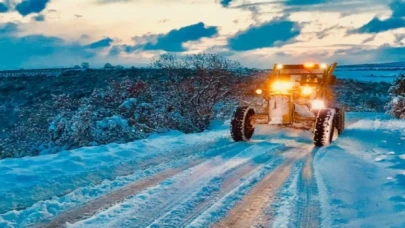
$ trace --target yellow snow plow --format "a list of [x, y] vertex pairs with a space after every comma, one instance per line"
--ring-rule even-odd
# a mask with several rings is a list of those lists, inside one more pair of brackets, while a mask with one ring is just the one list
[[265, 103], [265, 112], [257, 113], [253, 107], [248, 106], [238, 107], [235, 112], [231, 121], [231, 134], [234, 141], [246, 141], [250, 140], [254, 133], [256, 124], [264, 124], [298, 128], [308, 130], [312, 130], [314, 134], [314, 145], [321, 146], [329, 145], [332, 141], [336, 129], [339, 135], [343, 132], [345, 125], [345, 113], [343, 108], [333, 107], [334, 101], [333, 92], [331, 86], [337, 78], [332, 74], [337, 66], [336, 62], [330, 65], [324, 64], [304, 63], [306, 64], [287, 65], [275, 64], [271, 73], [266, 83], [256, 90], [256, 94], [264, 99]]

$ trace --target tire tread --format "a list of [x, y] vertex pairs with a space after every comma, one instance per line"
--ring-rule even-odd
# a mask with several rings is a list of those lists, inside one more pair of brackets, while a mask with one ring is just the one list
[[235, 112], [231, 121], [231, 136], [233, 140], [237, 142], [242, 141], [248, 141], [251, 137], [253, 135], [245, 135], [245, 123], [246, 119], [250, 116], [247, 115], [254, 115], [254, 110], [250, 107], [246, 106], [242, 106], [244, 107], [238, 107]]

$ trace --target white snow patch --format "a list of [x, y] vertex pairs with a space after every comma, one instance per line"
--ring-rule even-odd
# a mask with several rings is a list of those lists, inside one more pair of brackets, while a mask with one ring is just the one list
[[300, 165], [294, 167], [291, 173], [290, 179], [286, 183], [282, 190], [278, 193], [279, 199], [277, 199], [276, 204], [272, 205], [272, 208], [278, 208], [275, 212], [275, 216], [272, 223], [272, 228], [287, 228], [292, 220], [294, 207], [296, 206], [298, 198], [298, 190], [297, 185], [300, 174], [300, 170], [303, 166], [302, 162]]
[[5, 159], [0, 161], [0, 205], [0, 213], [4, 213], [14, 209], [18, 205], [21, 207], [30, 207], [39, 201], [50, 199], [56, 195], [65, 195], [79, 188], [93, 184], [99, 184], [106, 180], [112, 180], [121, 175], [126, 175], [131, 174], [131, 170], [136, 170], [138, 164], [156, 158], [167, 156], [167, 154], [187, 150], [195, 151], [196, 152], [213, 147], [220, 146], [230, 142], [230, 138], [228, 130], [219, 130], [187, 135], [174, 131], [163, 134], [155, 134], [146, 139], [124, 144], [111, 144], [103, 146], [81, 148], [56, 154], [46, 155], [34, 157], [28, 157], [17, 159]]

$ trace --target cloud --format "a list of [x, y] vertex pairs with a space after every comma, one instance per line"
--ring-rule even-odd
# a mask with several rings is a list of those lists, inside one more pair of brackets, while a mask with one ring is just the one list
[[331, 63], [336, 62], [340, 65], [375, 63], [400, 62], [405, 58], [405, 47], [397, 47], [386, 45], [378, 47], [367, 45], [343, 45], [339, 46], [327, 46], [323, 49], [312, 49], [304, 50], [295, 49], [275, 48], [265, 52], [253, 52], [255, 53], [239, 52], [233, 53], [232, 59], [240, 61], [245, 65], [252, 67], [264, 68], [269, 69], [275, 62], [298, 62], [315, 61]]
[[158, 38], [163, 35], [159, 34], [156, 34], [148, 33], [141, 36], [138, 36], [132, 37], [132, 40], [137, 44], [155, 43], [156, 43]]
[[130, 2], [134, 0], [98, 0], [97, 3], [102, 4], [118, 3], [123, 2]]
[[316, 35], [318, 39], [322, 39], [332, 34], [331, 33], [331, 32], [339, 30], [345, 29], [345, 27], [337, 25], [333, 26], [332, 26], [318, 32], [316, 32]]
[[393, 13], [392, 12], [392, 17], [398, 18], [400, 17], [404, 17], [405, 15], [405, 1], [401, 0], [395, 0], [389, 4], [390, 7]]
[[395, 36], [395, 43], [399, 45], [403, 45], [405, 44], [401, 41], [404, 39], [405, 39], [405, 34], [397, 34], [393, 35]]
[[276, 6], [280, 4], [280, 3], [284, 3], [284, 1], [281, 2], [277, 1], [274, 1], [270, 2], [263, 2], [247, 3], [245, 2], [239, 5], [232, 7], [234, 8], [248, 10], [252, 8], [255, 8], [265, 6], [271, 6], [276, 5]]
[[231, 2], [233, 1], [231, 0], [221, 0], [220, 3], [223, 7], [228, 7]]
[[373, 18], [372, 20], [363, 26], [353, 32], [358, 33], [378, 33], [391, 30], [400, 28], [405, 27], [405, 22], [403, 19], [399, 18], [390, 18], [386, 20], [381, 20], [378, 18]]
[[366, 43], [374, 41], [376, 37], [376, 35], [374, 35], [366, 39], [362, 42], [362, 44], [366, 44]]
[[211, 37], [215, 36], [218, 32], [217, 27], [213, 26], [206, 26], [201, 22], [199, 23], [183, 27], [179, 29], [174, 29], [166, 34], [154, 34], [148, 33], [141, 36], [136, 36], [131, 39], [135, 42], [135, 45], [114, 45], [111, 49], [109, 53], [110, 56], [117, 56], [121, 53], [124, 52], [128, 54], [138, 51], [155, 51], [178, 52], [182, 52], [187, 50], [183, 46], [183, 44], [189, 41], [196, 41], [202, 38], [207, 37]]
[[96, 53], [89, 51], [79, 44], [69, 43], [58, 37], [50, 37], [42, 35], [31, 35], [20, 37], [12, 36], [0, 36], [0, 45], [3, 49], [0, 53], [0, 69], [15, 69], [23, 67], [39, 68], [40, 67], [47, 67], [66, 66], [76, 64], [85, 59], [93, 57]]
[[388, 45], [383, 45], [379, 47], [371, 49], [366, 49], [361, 47], [357, 47], [344, 50], [339, 50], [335, 52], [335, 56], [339, 62], [346, 64], [368, 63], [401, 62], [405, 57], [405, 47], [395, 47]]
[[183, 27], [179, 29], [174, 29], [166, 34], [162, 35], [156, 35], [156, 42], [149, 42], [143, 45], [143, 50], [161, 50], [169, 52], [181, 52], [186, 50], [183, 46], [184, 43], [190, 41], [196, 41], [202, 38], [207, 37], [211, 37], [215, 36], [218, 32], [217, 27], [211, 26], [206, 27], [204, 23], [201, 22], [199, 23]]
[[0, 2], [0, 13], [4, 13], [8, 11], [8, 6], [5, 4]]
[[267, 3], [260, 2], [262, 3], [246, 3], [238, 6], [232, 7], [234, 8], [243, 10], [248, 11], [251, 13], [251, 19], [256, 23], [260, 23], [260, 21], [259, 19], [262, 13], [261, 13], [260, 9], [262, 5], [275, 4], [274, 2]]
[[346, 1], [338, 0], [318, 0], [314, 1], [302, 0], [289, 0], [287, 1], [277, 2], [283, 4], [285, 8], [283, 10], [284, 13], [309, 12], [322, 12], [324, 13], [329, 12], [333, 12], [339, 13], [343, 16], [341, 17], [363, 13], [380, 12], [386, 10], [387, 3], [380, 0], [344, 0]]
[[16, 5], [16, 10], [23, 16], [25, 16], [32, 13], [39, 13], [46, 8], [46, 6], [50, 0], [25, 0], [20, 3]]
[[114, 46], [110, 49], [109, 54], [109, 56], [119, 56], [119, 55], [123, 50], [122, 51], [122, 46], [115, 45], [117, 46]]
[[311, 5], [322, 4], [326, 2], [326, 0], [287, 0], [285, 3], [288, 5]]
[[0, 24], [0, 45], [1, 49], [0, 54], [0, 69], [36, 68], [47, 67], [64, 67], [76, 64], [94, 57], [98, 56], [98, 51], [93, 49], [89, 49], [77, 42], [69, 42], [61, 38], [52, 36], [47, 36], [40, 34], [21, 36], [17, 36], [19, 29], [18, 24], [14, 23]]
[[32, 19], [35, 21], [40, 22], [45, 21], [45, 16], [43, 15], [35, 15], [37, 16], [33, 16]]
[[1, 24], [0, 25], [0, 37], [5, 36], [16, 33], [18, 30], [18, 24], [10, 22], [11, 23]]
[[247, 30], [239, 32], [235, 36], [228, 38], [228, 45], [230, 49], [237, 51], [244, 51], [257, 49], [275, 46], [279, 46], [291, 39], [297, 37], [300, 33], [300, 29], [297, 29], [298, 23], [286, 20], [278, 19], [259, 25], [261, 26], [250, 26]]
[[350, 33], [378, 33], [396, 29], [405, 27], [405, 20], [401, 17], [405, 17], [405, 1], [401, 0], [393, 0], [389, 5], [390, 8], [392, 12], [391, 17], [387, 19], [383, 20], [379, 19], [380, 18], [375, 17], [370, 21], [368, 23], [357, 29], [349, 32]]
[[86, 46], [91, 49], [95, 49], [109, 47], [114, 40], [110, 38], [107, 38], [100, 40], [96, 42], [92, 43], [88, 45]]

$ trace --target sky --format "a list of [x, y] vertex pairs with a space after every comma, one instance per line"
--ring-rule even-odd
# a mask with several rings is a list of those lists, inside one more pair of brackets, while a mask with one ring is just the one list
[[0, 69], [70, 67], [86, 62], [95, 67], [101, 67], [106, 63], [135, 67], [148, 66], [152, 58], [165, 53], [172, 53], [180, 56], [204, 52], [218, 54], [233, 60], [239, 61], [243, 66], [258, 68], [271, 68], [274, 63], [320, 62], [346, 64], [376, 63], [405, 61], [405, 0], [221, 0], [0, 0]]

